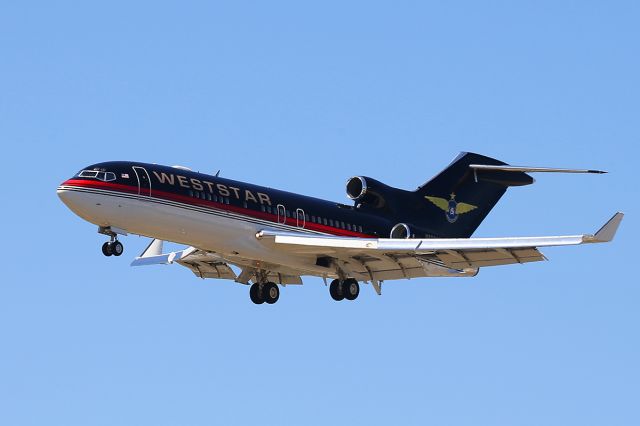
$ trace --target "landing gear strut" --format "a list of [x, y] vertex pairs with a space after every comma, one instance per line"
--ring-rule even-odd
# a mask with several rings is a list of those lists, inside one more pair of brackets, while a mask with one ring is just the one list
[[358, 297], [359, 293], [359, 286], [358, 281], [352, 278], [349, 278], [343, 281], [336, 279], [331, 282], [329, 289], [331, 297], [336, 301], [340, 301], [344, 299], [350, 300], [354, 300]]
[[273, 304], [278, 301], [280, 292], [278, 287], [275, 283], [271, 282], [264, 283], [255, 283], [251, 285], [250, 290], [250, 297], [252, 302], [256, 304], [261, 304], [266, 302], [268, 304]]

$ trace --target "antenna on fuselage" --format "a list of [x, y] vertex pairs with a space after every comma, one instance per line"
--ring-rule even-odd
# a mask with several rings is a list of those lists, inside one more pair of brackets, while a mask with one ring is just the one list
[[215, 177], [219, 177], [220, 172], [221, 170], [220, 169], [216, 172]]

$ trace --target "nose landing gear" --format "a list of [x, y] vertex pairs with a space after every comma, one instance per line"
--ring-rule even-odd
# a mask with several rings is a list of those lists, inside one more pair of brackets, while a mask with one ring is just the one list
[[119, 256], [123, 253], [124, 249], [122, 243], [121, 243], [117, 240], [113, 239], [115, 240], [109, 242], [105, 242], [102, 246], [102, 253], [106, 256]]
[[123, 253], [124, 249], [123, 245], [119, 242], [117, 238], [118, 234], [123, 235], [128, 235], [126, 231], [122, 229], [111, 227], [104, 227], [100, 226], [98, 229], [98, 233], [109, 236], [111, 241], [105, 242], [102, 246], [102, 253], [106, 256], [119, 256]]

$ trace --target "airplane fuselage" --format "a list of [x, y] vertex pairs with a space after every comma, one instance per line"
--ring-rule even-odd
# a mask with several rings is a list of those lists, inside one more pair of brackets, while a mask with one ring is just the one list
[[323, 268], [316, 268], [314, 256], [301, 253], [297, 258], [270, 250], [255, 237], [256, 233], [265, 229], [315, 234], [372, 238], [388, 235], [394, 222], [347, 205], [196, 172], [184, 168], [132, 162], [105, 162], [89, 166], [59, 186], [58, 194], [65, 204], [80, 217], [101, 227], [126, 230], [126, 232], [179, 243], [218, 253], [223, 253], [251, 263], [250, 259], [260, 259], [269, 264], [286, 264], [318, 274]]

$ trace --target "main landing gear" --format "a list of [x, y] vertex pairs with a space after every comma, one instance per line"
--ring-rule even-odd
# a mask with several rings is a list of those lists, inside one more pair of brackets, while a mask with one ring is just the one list
[[106, 256], [119, 256], [123, 253], [124, 249], [122, 244], [118, 240], [114, 238], [112, 241], [106, 242], [102, 245], [102, 253]]
[[343, 281], [336, 279], [332, 281], [329, 287], [330, 294], [333, 299], [337, 301], [340, 301], [344, 299], [350, 300], [354, 300], [358, 297], [360, 289], [357, 280], [352, 278], [348, 278]]
[[266, 302], [268, 304], [273, 304], [277, 302], [279, 298], [280, 293], [279, 288], [276, 283], [270, 282], [266, 282], [264, 283], [255, 283], [251, 285], [250, 290], [250, 297], [252, 302], [256, 304], [261, 304]]

